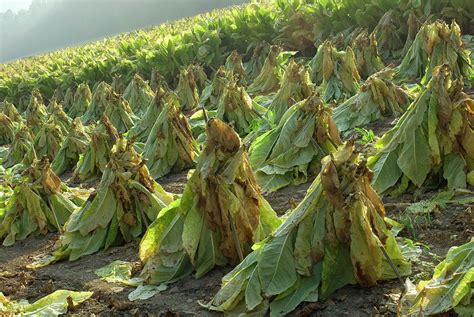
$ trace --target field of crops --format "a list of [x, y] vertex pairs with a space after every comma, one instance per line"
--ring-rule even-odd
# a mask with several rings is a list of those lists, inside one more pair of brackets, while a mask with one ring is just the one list
[[226, 9], [82, 46], [0, 65], [0, 280], [0, 315], [56, 316], [62, 314], [200, 316], [228, 315], [255, 316], [425, 316], [442, 314], [474, 317], [474, 68], [474, 7], [469, 0], [393, 0], [373, 1], [347, 0], [268, 0]]

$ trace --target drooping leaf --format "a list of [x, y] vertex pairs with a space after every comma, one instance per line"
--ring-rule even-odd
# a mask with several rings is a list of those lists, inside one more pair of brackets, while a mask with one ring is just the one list
[[148, 226], [156, 217], [160, 210], [169, 204], [175, 199], [172, 195], [164, 191], [151, 177], [139, 154], [134, 149], [134, 144], [121, 137], [117, 140], [103, 174], [101, 181], [86, 203], [72, 214], [65, 226], [65, 231], [61, 236], [54, 252], [55, 260], [67, 258], [72, 261], [89, 254], [95, 253], [101, 249], [105, 249], [115, 243], [131, 241], [140, 237], [145, 231]]
[[360, 84], [360, 76], [358, 72], [353, 51], [349, 45], [345, 51], [338, 51], [331, 41], [328, 40], [319, 46], [316, 54], [310, 62], [310, 76], [314, 84], [318, 86], [316, 90], [320, 92], [323, 100], [326, 102], [333, 100], [342, 101], [354, 95], [359, 90]]
[[334, 151], [341, 142], [338, 131], [331, 117], [331, 111], [316, 94], [289, 108], [276, 127], [257, 138], [251, 146], [249, 152], [251, 165], [255, 172], [257, 181], [265, 192], [271, 192], [291, 184], [297, 184], [305, 182], [309, 173], [318, 171], [321, 158]]
[[70, 190], [51, 169], [48, 158], [44, 158], [40, 161], [36, 161], [22, 173], [22, 177], [13, 184], [13, 194], [9, 197], [5, 207], [5, 212], [0, 223], [0, 238], [4, 238], [3, 245], [11, 245], [17, 240], [21, 240], [35, 233], [43, 234], [56, 231], [62, 232], [63, 226], [71, 214], [75, 211], [77, 207], [66, 195]]
[[[348, 284], [358, 283], [367, 286], [374, 285], [378, 280], [396, 278], [380, 248], [384, 247], [402, 275], [410, 274], [410, 264], [403, 256], [384, 219], [384, 208], [381, 200], [370, 185], [370, 177], [371, 173], [355, 151], [353, 144], [347, 144], [338, 151], [324, 158], [322, 171], [312, 184], [303, 200], [288, 216], [270, 237], [254, 245], [254, 250], [235, 268], [223, 278], [221, 288], [212, 300], [205, 306], [209, 309], [230, 314], [250, 314], [258, 312], [264, 314], [270, 309], [270, 316], [281, 316], [288, 313], [305, 300], [316, 300], [326, 298], [336, 290]], [[267, 298], [270, 306], [260, 310]]]
[[[407, 190], [412, 184], [419, 188], [437, 176], [442, 180], [446, 180], [449, 189], [466, 187], [467, 176], [474, 167], [466, 162], [472, 162], [474, 152], [470, 151], [471, 137], [474, 141], [474, 133], [470, 126], [474, 117], [472, 109], [474, 104], [472, 98], [463, 92], [463, 87], [461, 81], [451, 81], [451, 71], [448, 65], [443, 65], [433, 69], [433, 76], [426, 88], [423, 89], [394, 127], [380, 138], [375, 144], [376, 154], [368, 159], [368, 164], [375, 172], [373, 184], [377, 191], [384, 192], [391, 190], [394, 195], [400, 194]], [[400, 184], [399, 188], [395, 189], [396, 184]]]
[[385, 117], [396, 117], [402, 115], [408, 106], [410, 99], [408, 94], [402, 89], [391, 81], [393, 70], [388, 68], [370, 76], [361, 87], [359, 92], [335, 108], [333, 114], [334, 121], [341, 133], [357, 127], [362, 127], [370, 123]]
[[263, 240], [280, 222], [275, 213], [261, 195], [250, 167], [247, 155], [236, 132], [228, 125], [218, 119], [209, 119], [206, 132], [207, 136], [205, 145], [198, 159], [196, 168], [186, 185], [181, 199], [170, 209], [164, 209], [146, 233], [140, 247], [141, 258], [144, 263], [142, 275], [148, 283], [171, 283], [195, 270], [197, 279], [217, 266], [239, 263], [240, 257], [249, 253], [253, 243]]

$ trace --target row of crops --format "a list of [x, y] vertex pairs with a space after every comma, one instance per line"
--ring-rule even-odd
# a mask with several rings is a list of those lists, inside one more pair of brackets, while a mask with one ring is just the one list
[[388, 59], [401, 57], [405, 48], [413, 39], [420, 22], [430, 16], [456, 20], [465, 34], [473, 34], [473, 9], [469, 0], [389, 0], [368, 2], [355, 0], [295, 0], [289, 1], [263, 0], [250, 5], [222, 10], [169, 24], [164, 24], [146, 31], [138, 31], [88, 45], [0, 65], [0, 100], [6, 99], [18, 106], [25, 106], [33, 89], [39, 88], [47, 99], [51, 98], [57, 87], [63, 93], [70, 87], [75, 88], [83, 82], [93, 85], [100, 81], [110, 82], [114, 76], [123, 76], [127, 82], [138, 72], [148, 80], [153, 68], [157, 68], [166, 79], [175, 84], [181, 68], [193, 63], [199, 63], [211, 72], [219, 67], [231, 51], [236, 50], [249, 61], [255, 46], [262, 41], [283, 45], [286, 49], [295, 50], [307, 57], [314, 55], [315, 49], [325, 39], [341, 33], [347, 35], [361, 27], [376, 31], [377, 43], [381, 56]]
[[[452, 198], [461, 193], [465, 204], [473, 203], [473, 193], [467, 188], [474, 185], [474, 101], [468, 93], [474, 78], [471, 61], [473, 15], [467, 1], [379, 1], [372, 3], [353, 1], [283, 1], [255, 3], [242, 8], [234, 8], [73, 49], [2, 65], [0, 72], [0, 155], [2, 183], [0, 189], [0, 238], [7, 247], [32, 235], [59, 232], [53, 252], [30, 265], [35, 268], [63, 260], [73, 260], [135, 240], [141, 240], [139, 254], [142, 266], [134, 285], [156, 285], [173, 283], [192, 274], [198, 279], [220, 265], [235, 268], [223, 278], [220, 290], [205, 307], [218, 312], [286, 315], [303, 302], [323, 300], [345, 285], [373, 286], [379, 281], [411, 275], [411, 263], [398, 244], [396, 234], [400, 224], [386, 217], [382, 196], [393, 197], [421, 190], [443, 190]], [[474, 240], [448, 251], [447, 258], [436, 267], [432, 280], [422, 281], [406, 298], [403, 315], [434, 314], [455, 310], [459, 315], [470, 316], [474, 312], [472, 297]], [[314, 179], [303, 200], [280, 217], [263, 196]], [[362, 145], [352, 139], [354, 130], [388, 119], [397, 122], [377, 140]], [[163, 177], [188, 170], [188, 177], [182, 194], [168, 193], [159, 183]], [[0, 293], [0, 310], [18, 312], [36, 309], [10, 301]]]

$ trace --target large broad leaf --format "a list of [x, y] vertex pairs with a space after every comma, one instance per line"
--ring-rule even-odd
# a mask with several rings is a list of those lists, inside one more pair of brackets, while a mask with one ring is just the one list
[[458, 153], [452, 153], [445, 156], [444, 159], [443, 173], [443, 177], [447, 180], [449, 189], [462, 188], [466, 188], [466, 175], [465, 171], [466, 163], [462, 155]]
[[269, 296], [279, 294], [291, 287], [296, 282], [297, 277], [294, 258], [293, 255], [294, 233], [293, 231], [288, 234], [275, 237], [263, 247], [262, 252], [259, 259], [258, 272], [264, 293]]
[[[268, 201], [262, 198], [259, 202], [260, 206], [260, 217], [261, 221], [260, 223], [264, 233], [265, 237], [270, 235], [275, 229], [279, 227], [282, 222], [281, 218], [275, 217], [275, 213]], [[263, 235], [259, 237], [255, 236], [256, 241], [261, 241], [264, 237]]]
[[289, 169], [302, 165], [310, 163], [313, 159], [317, 152], [316, 151], [314, 146], [308, 144], [304, 147], [299, 147], [298, 148], [296, 144], [292, 144], [291, 147], [287, 148], [285, 152], [281, 152], [281, 154], [273, 157], [268, 163], [279, 167]]
[[350, 232], [351, 242], [350, 249], [352, 266], [357, 269], [354, 273], [356, 278], [361, 285], [373, 285], [380, 277], [382, 273], [382, 260], [383, 256], [379, 244], [380, 242], [375, 234], [371, 231], [371, 223], [369, 223], [369, 218], [365, 216], [368, 212], [367, 208], [359, 199], [350, 207], [350, 217], [351, 223]]
[[223, 311], [232, 310], [238, 303], [243, 296], [243, 292], [247, 285], [249, 278], [254, 270], [256, 265], [256, 259], [255, 254], [251, 254], [235, 269], [227, 276], [223, 278], [223, 283], [219, 291], [210, 303], [209, 305], [213, 305], [212, 309], [219, 311]]
[[117, 202], [114, 194], [111, 188], [108, 187], [114, 179], [113, 173], [110, 171], [103, 175], [101, 182], [102, 187], [98, 189], [97, 194], [92, 202], [88, 202], [77, 212], [72, 215], [70, 220], [66, 226], [66, 231], [70, 232], [79, 231], [82, 235], [86, 235], [90, 232], [97, 228], [104, 228], [107, 226], [115, 212]]
[[227, 261], [220, 250], [219, 245], [218, 233], [213, 231], [205, 226], [203, 226], [199, 243], [199, 247], [195, 266], [196, 270], [196, 278], [199, 278], [211, 270], [216, 266], [224, 265]]
[[417, 130], [424, 120], [425, 114], [430, 96], [429, 90], [425, 90], [408, 108], [406, 112], [402, 116], [394, 127], [382, 136], [375, 144], [375, 148], [381, 148], [385, 147], [385, 151], [393, 151], [399, 144], [404, 142], [413, 135], [415, 130]]
[[161, 241], [166, 234], [166, 230], [170, 225], [170, 224], [178, 221], [177, 210], [180, 204], [180, 200], [176, 200], [175, 202], [171, 203], [168, 207], [161, 210], [159, 214], [157, 219], [151, 224], [145, 234], [140, 243], [140, 249], [139, 253], [141, 261], [144, 262], [152, 255], [156, 253], [159, 248]]
[[348, 246], [342, 244], [338, 244], [333, 247], [328, 244], [326, 244], [324, 260], [323, 261], [323, 266], [321, 282], [320, 297], [323, 299], [327, 298], [336, 290], [348, 284], [355, 284], [356, 280], [354, 276], [350, 255], [350, 250]]
[[203, 217], [202, 217], [193, 205], [187, 212], [186, 217], [184, 221], [183, 233], [182, 234], [183, 246], [190, 258], [191, 262], [195, 265], [196, 257], [196, 253], [197, 253], [201, 235], [204, 226], [205, 226]]
[[[164, 263], [156, 263], [156, 264], [152, 261], [149, 263], [151, 268], [148, 282], [152, 284], [169, 283], [173, 283], [186, 276], [192, 273], [193, 267], [186, 253], [183, 251], [181, 252], [177, 252], [162, 259]], [[146, 265], [143, 271], [142, 270], [142, 275], [148, 272]]]
[[270, 317], [279, 316], [284, 316], [292, 311], [311, 294], [315, 292], [317, 293], [321, 278], [322, 265], [321, 261], [313, 267], [313, 271], [311, 276], [304, 278], [300, 280], [290, 289], [286, 292], [280, 294], [271, 302], [270, 307]]
[[279, 135], [279, 130], [274, 129], [274, 130], [269, 131], [258, 137], [256, 139], [252, 144], [249, 150], [250, 163], [253, 169], [257, 169], [264, 165], [266, 160], [270, 155], [275, 144], [278, 139]]
[[402, 172], [397, 164], [397, 157], [396, 150], [388, 152], [382, 153], [377, 159], [376, 163], [371, 167], [374, 173], [372, 182], [372, 186], [376, 189], [377, 192], [382, 193], [397, 183], [402, 174]]
[[261, 188], [263, 192], [268, 193], [275, 191], [284, 187], [290, 184], [292, 179], [291, 175], [285, 175], [277, 174], [269, 175], [262, 172], [257, 172], [255, 176], [257, 181]]
[[106, 238], [107, 232], [107, 228], [98, 228], [92, 233], [85, 236], [80, 235], [80, 233], [76, 232], [71, 233], [69, 238], [70, 242], [68, 249], [70, 251], [69, 258], [70, 261], [74, 261], [85, 255], [93, 254], [99, 250], [104, 244]]
[[261, 286], [257, 266], [255, 266], [250, 275], [247, 286], [245, 290], [245, 301], [246, 307], [248, 311], [252, 311], [256, 307], [263, 301], [263, 297], [261, 295]]
[[140, 245], [140, 258], [146, 263], [141, 275], [146, 278], [151, 284], [166, 283], [171, 283], [191, 273], [193, 269], [188, 256], [183, 247], [182, 235], [184, 223], [184, 217], [179, 211], [179, 202], [174, 202], [160, 213], [157, 220], [149, 227]]
[[295, 263], [296, 269], [299, 274], [305, 276], [309, 276], [311, 273], [312, 260], [311, 253], [312, 252], [311, 243], [313, 232], [318, 229], [314, 227], [314, 217], [305, 217], [299, 224], [297, 231], [294, 249], [294, 253]]
[[425, 135], [422, 128], [418, 128], [407, 137], [401, 149], [397, 162], [399, 167], [406, 176], [417, 186], [422, 186], [431, 168], [431, 151]]

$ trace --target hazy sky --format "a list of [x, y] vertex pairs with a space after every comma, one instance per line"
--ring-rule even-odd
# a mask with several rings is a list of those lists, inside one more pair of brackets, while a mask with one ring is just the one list
[[30, 5], [32, 2], [32, 0], [0, 0], [0, 13], [6, 12], [7, 10], [11, 10], [14, 12], [16, 12], [23, 9], [28, 9]]
[[[202, 12], [206, 12], [216, 8], [243, 3], [249, 0], [0, 0], [0, 63], [55, 50], [73, 45], [85, 43], [122, 33], [154, 25], [188, 16], [192, 16]], [[9, 9], [14, 13], [5, 14]]]

